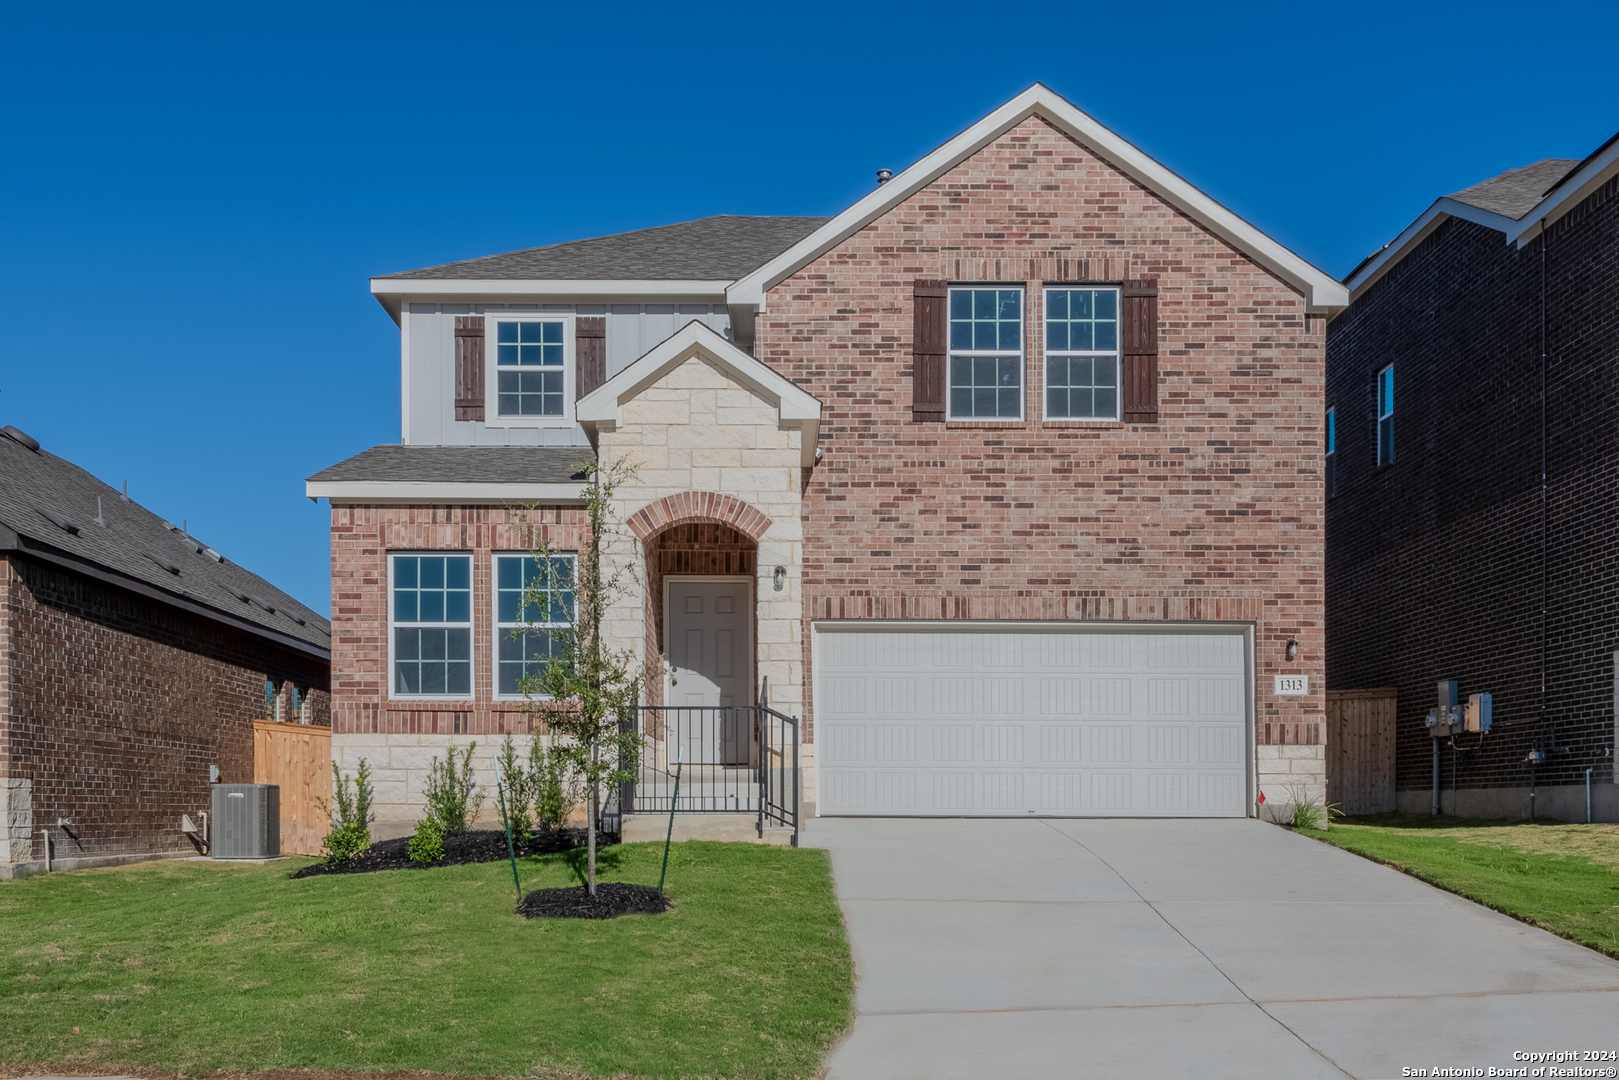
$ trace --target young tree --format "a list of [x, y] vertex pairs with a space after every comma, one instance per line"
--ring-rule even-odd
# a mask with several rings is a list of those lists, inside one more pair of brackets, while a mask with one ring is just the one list
[[563, 757], [584, 783], [587, 818], [587, 890], [596, 895], [596, 851], [602, 786], [633, 781], [640, 762], [641, 740], [635, 713], [645, 668], [629, 650], [610, 649], [603, 636], [603, 621], [614, 600], [630, 591], [638, 580], [632, 559], [610, 567], [607, 552], [616, 535], [611, 503], [616, 488], [635, 476], [633, 467], [622, 460], [603, 469], [593, 462], [581, 466], [587, 481], [583, 496], [591, 533], [586, 547], [570, 560], [536, 530], [528, 543], [537, 573], [524, 587], [522, 622], [554, 624], [544, 632], [550, 635], [550, 656], [541, 673], [524, 677], [520, 684], [532, 711], [554, 737], [550, 752]]

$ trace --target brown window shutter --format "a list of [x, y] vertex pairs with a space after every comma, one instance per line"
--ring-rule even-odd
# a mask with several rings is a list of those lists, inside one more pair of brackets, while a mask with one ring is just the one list
[[918, 280], [914, 282], [913, 375], [913, 422], [941, 422], [945, 420], [946, 362], [948, 323], [948, 283], [944, 281]]
[[575, 328], [576, 348], [576, 398], [581, 398], [606, 382], [606, 340], [605, 317], [581, 317], [576, 320]]
[[1122, 290], [1123, 348], [1121, 380], [1123, 411], [1122, 420], [1127, 423], [1158, 423], [1158, 327], [1156, 278], [1124, 281]]
[[457, 316], [455, 320], [455, 420], [483, 421], [485, 417], [484, 408], [484, 353], [485, 319], [481, 316]]

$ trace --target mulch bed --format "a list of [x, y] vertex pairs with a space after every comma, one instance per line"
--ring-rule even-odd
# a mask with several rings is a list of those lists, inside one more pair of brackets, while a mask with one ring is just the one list
[[[363, 854], [337, 864], [321, 862], [307, 866], [290, 875], [293, 879], [329, 874], [367, 873], [387, 870], [420, 869], [508, 860], [508, 850], [504, 831], [488, 830], [470, 830], [446, 835], [443, 840], [444, 858], [433, 862], [421, 863], [411, 861], [407, 854], [408, 836], [375, 843]], [[525, 839], [512, 838], [516, 856], [552, 854], [583, 846], [586, 842], [585, 829], [560, 829]]]
[[669, 908], [669, 901], [653, 887], [617, 882], [598, 883], [596, 896], [592, 899], [585, 886], [533, 890], [517, 906], [517, 912], [529, 918], [568, 918], [607, 919], [630, 913], [661, 914]]

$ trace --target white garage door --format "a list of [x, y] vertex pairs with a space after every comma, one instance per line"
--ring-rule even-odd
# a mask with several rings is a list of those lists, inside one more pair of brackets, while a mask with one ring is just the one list
[[991, 816], [1244, 816], [1248, 803], [1249, 666], [1244, 629], [1130, 629], [1001, 624], [964, 628], [927, 622], [913, 626], [818, 624], [815, 643], [818, 780], [818, 810], [821, 814]]

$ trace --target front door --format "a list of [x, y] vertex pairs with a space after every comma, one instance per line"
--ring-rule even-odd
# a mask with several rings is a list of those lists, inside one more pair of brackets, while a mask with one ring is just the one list
[[711, 578], [666, 578], [665, 638], [669, 660], [669, 683], [665, 700], [672, 706], [703, 707], [700, 711], [681, 711], [676, 717], [688, 764], [746, 765], [750, 744], [747, 714], [723, 708], [751, 704], [752, 662], [751, 579], [743, 577]]

